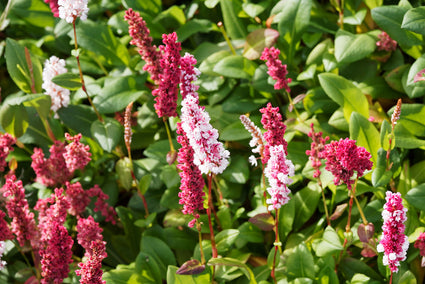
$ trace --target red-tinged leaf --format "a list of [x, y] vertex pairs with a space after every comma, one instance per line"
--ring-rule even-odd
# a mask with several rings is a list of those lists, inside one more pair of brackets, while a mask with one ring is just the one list
[[249, 222], [253, 224], [259, 228], [264, 231], [269, 231], [273, 230], [274, 224], [274, 220], [273, 216], [268, 213], [260, 213], [249, 219]]
[[374, 231], [374, 225], [371, 223], [366, 224], [368, 225], [360, 224], [357, 230], [357, 233], [359, 238], [361, 242], [367, 243], [373, 237]]
[[330, 217], [331, 220], [335, 220], [339, 218], [343, 213], [345, 210], [347, 206], [347, 203], [343, 203], [345, 204], [338, 205], [335, 210], [333, 214]]
[[273, 29], [258, 29], [248, 34], [244, 48], [243, 56], [248, 59], [253, 60], [258, 59], [261, 55], [265, 47], [269, 47], [273, 46], [276, 42], [279, 36], [279, 32]]
[[425, 81], [425, 69], [423, 69], [415, 75], [414, 79], [414, 83], [418, 82], [419, 81]]
[[194, 259], [187, 261], [176, 271], [177, 274], [184, 275], [191, 275], [198, 274], [202, 273], [205, 269], [205, 265], [202, 265], [198, 260]]

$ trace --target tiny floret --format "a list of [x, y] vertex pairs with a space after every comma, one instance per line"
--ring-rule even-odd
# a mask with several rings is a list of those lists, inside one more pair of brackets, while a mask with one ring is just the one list
[[42, 87], [45, 91], [45, 93], [51, 97], [51, 110], [56, 113], [58, 109], [69, 106], [70, 101], [70, 91], [52, 82], [52, 79], [56, 76], [67, 72], [67, 69], [65, 67], [65, 60], [59, 58], [55, 56], [51, 56], [48, 60], [45, 61], [42, 75], [43, 79]]
[[89, 1], [85, 0], [58, 0], [59, 10], [59, 17], [69, 23], [73, 23], [76, 19], [76, 18], [80, 17], [81, 20], [86, 20], [89, 9], [87, 6]]

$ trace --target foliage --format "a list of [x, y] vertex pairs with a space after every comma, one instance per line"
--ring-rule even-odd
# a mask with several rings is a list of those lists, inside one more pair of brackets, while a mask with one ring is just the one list
[[[423, 283], [425, 275], [418, 250], [413, 245], [420, 233], [425, 231], [425, 163], [425, 83], [418, 74], [425, 69], [425, 8], [420, 0], [349, 0], [341, 1], [301, 0], [194, 0], [190, 1], [132, 0], [89, 0], [88, 20], [76, 20], [77, 51], [72, 24], [54, 17], [48, 5], [41, 0], [11, 0], [0, 5], [3, 9], [0, 21], [1, 106], [0, 111], [0, 131], [15, 136], [18, 141], [7, 160], [9, 166], [23, 182], [32, 209], [38, 200], [50, 196], [54, 189], [35, 182], [35, 174], [30, 166], [34, 147], [41, 148], [47, 154], [54, 138], [64, 141], [64, 133], [83, 134], [82, 142], [90, 147], [91, 161], [83, 170], [77, 170], [72, 181], [89, 188], [98, 184], [109, 197], [108, 203], [115, 207], [118, 217], [116, 225], [106, 222], [91, 204], [85, 212], [101, 223], [108, 257], [103, 260], [103, 279], [108, 283], [204, 283], [214, 280], [221, 283], [385, 283], [391, 280], [395, 283]], [[212, 179], [213, 193], [203, 190], [213, 201], [213, 221], [218, 258], [214, 257], [206, 211], [200, 213], [202, 242], [198, 237], [198, 230], [187, 226], [191, 218], [181, 212], [179, 201], [180, 176], [173, 150], [179, 148], [176, 132], [178, 117], [160, 119], [155, 112], [152, 90], [155, 84], [143, 67], [145, 63], [132, 44], [124, 14], [128, 8], [138, 11], [146, 22], [155, 45], [161, 46], [162, 34], [176, 32], [184, 52], [193, 54], [201, 74], [195, 84], [199, 86], [199, 102], [211, 116], [211, 123], [230, 152], [230, 164], [226, 170]], [[260, 127], [261, 112], [268, 102], [279, 107], [286, 126], [287, 157], [295, 167], [289, 202], [278, 210], [269, 212], [264, 197], [267, 182], [261, 166], [249, 166], [250, 134], [239, 120], [240, 115], [245, 114]], [[311, 139], [308, 135], [311, 124], [334, 142], [349, 137], [371, 154], [372, 169], [356, 182], [355, 196], [351, 196], [345, 184], [335, 186], [332, 174], [322, 166], [320, 180], [314, 177], [314, 167], [305, 151], [310, 149]], [[407, 212], [406, 231], [410, 244], [406, 259], [394, 275], [382, 264], [382, 255], [376, 255], [376, 246], [382, 233], [382, 210], [387, 190], [400, 192]], [[70, 104], [54, 113], [50, 110], [51, 98], [44, 94], [42, 74], [44, 61], [53, 55], [65, 59], [68, 72], [54, 78], [53, 83], [71, 91]], [[31, 255], [21, 251], [17, 243], [9, 241], [2, 257], [8, 264], [0, 273], [0, 282], [23, 283], [33, 275], [35, 263], [25, 262]], [[275, 90], [265, 62], [259, 58], [263, 50], [273, 46], [280, 50], [280, 59], [287, 67], [291, 91]], [[131, 101], [133, 105], [131, 148], [124, 138], [124, 110]], [[376, 45], [383, 30], [398, 46], [391, 50], [379, 50]], [[361, 213], [375, 228], [366, 241], [360, 239], [358, 231], [364, 225]], [[78, 283], [75, 262], [63, 283]], [[400, 118], [395, 122], [391, 118], [398, 100], [402, 100]], [[179, 274], [177, 269], [193, 258], [185, 274]], [[75, 234], [75, 221], [68, 218], [65, 226]], [[73, 251], [75, 258], [83, 258], [82, 249], [74, 245]], [[80, 62], [85, 85], [83, 89], [76, 57]], [[351, 231], [345, 230], [351, 217]], [[0, 207], [6, 213], [2, 196]]]

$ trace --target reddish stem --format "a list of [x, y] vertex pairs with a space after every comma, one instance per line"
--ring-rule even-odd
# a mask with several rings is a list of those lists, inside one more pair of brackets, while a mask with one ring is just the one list
[[212, 253], [212, 257], [217, 259], [218, 255], [215, 240], [213, 226], [212, 228], [211, 211], [213, 205], [212, 202], [212, 189], [211, 191], [212, 185], [211, 187], [212, 180], [212, 176], [211, 172], [208, 176], [208, 205], [207, 212], [209, 225], [211, 241]]

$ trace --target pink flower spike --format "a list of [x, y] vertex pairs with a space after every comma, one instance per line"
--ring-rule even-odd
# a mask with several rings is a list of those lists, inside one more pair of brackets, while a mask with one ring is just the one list
[[101, 188], [96, 184], [93, 188], [89, 189], [88, 192], [89, 196], [93, 197], [97, 197], [97, 201], [95, 202], [95, 206], [94, 211], [96, 212], [100, 212], [102, 216], [104, 216], [106, 222], [110, 222], [114, 225], [116, 223], [115, 218], [116, 214], [117, 214], [114, 208], [107, 203], [106, 200], [109, 199], [109, 196], [103, 192]]
[[70, 204], [70, 208], [68, 209], [68, 213], [73, 216], [79, 216], [83, 213], [85, 212], [86, 208], [90, 203], [91, 202], [91, 198], [89, 192], [84, 190], [79, 182], [74, 183], [72, 184], [68, 182], [66, 182], [66, 186], [65, 195], [66, 198]]
[[185, 56], [180, 59], [181, 71], [181, 77], [179, 87], [180, 85], [180, 90], [183, 100], [187, 95], [191, 95], [195, 97], [199, 97], [197, 91], [200, 87], [192, 83], [197, 80], [200, 74], [200, 70], [193, 66], [197, 64], [197, 62], [193, 55], [186, 53]]
[[265, 201], [269, 205], [268, 210], [278, 209], [289, 201], [289, 195], [290, 191], [288, 185], [293, 182], [289, 177], [294, 175], [295, 170], [292, 161], [287, 159], [283, 145], [279, 145], [270, 147], [270, 158], [264, 171], [265, 175], [268, 179], [270, 187], [266, 188], [271, 197]]
[[88, 4], [88, 0], [58, 0], [59, 10], [59, 17], [69, 23], [73, 23], [78, 16], [81, 20], [86, 20], [89, 9], [87, 6]]
[[154, 106], [159, 117], [173, 117], [177, 116], [176, 108], [177, 106], [177, 99], [178, 85], [180, 82], [180, 57], [181, 43], [177, 41], [177, 34], [174, 32], [168, 35], [164, 34], [163, 39], [164, 46], [160, 46], [160, 50], [162, 51], [162, 57], [160, 60], [160, 64], [162, 71], [159, 75], [159, 84], [157, 89], [153, 90], [152, 94], [155, 98], [156, 102]]
[[70, 91], [52, 82], [52, 79], [56, 76], [67, 72], [67, 69], [65, 67], [65, 61], [55, 56], [51, 56], [48, 60], [45, 61], [43, 71], [43, 82], [42, 87], [45, 91], [45, 93], [51, 97], [51, 110], [55, 113], [55, 117], [59, 117], [56, 113], [58, 109], [69, 106], [70, 100]]
[[200, 169], [201, 173], [208, 174], [208, 173], [219, 174], [223, 172], [230, 162], [228, 160], [230, 155], [229, 151], [225, 150], [223, 144], [217, 140], [219, 135], [217, 129], [213, 128], [209, 122], [210, 121], [210, 117], [203, 107], [199, 106], [198, 98], [188, 95], [182, 102], [181, 126], [187, 136], [190, 145], [194, 151], [194, 162]]
[[321, 154], [324, 149], [326, 142], [329, 138], [328, 136], [324, 138], [322, 136], [322, 132], [315, 132], [313, 122], [310, 126], [311, 130], [308, 134], [309, 137], [312, 138], [311, 149], [306, 151], [306, 154], [309, 155], [309, 159], [311, 162], [312, 167], [316, 170], [315, 171], [313, 175], [314, 179], [319, 177], [321, 173], [320, 168], [322, 164], [321, 159]]
[[393, 193], [387, 190], [386, 195], [386, 201], [382, 215], [384, 222], [382, 228], [383, 231], [381, 240], [377, 247], [377, 252], [384, 252], [383, 260], [383, 264], [389, 266], [391, 273], [398, 272], [398, 268], [400, 261], [404, 261], [406, 259], [406, 255], [409, 244], [408, 237], [404, 234], [405, 228], [404, 222], [407, 220], [406, 214], [407, 210], [402, 204], [401, 193]]
[[179, 204], [183, 205], [182, 213], [193, 215], [194, 219], [187, 225], [191, 228], [200, 216], [198, 212], [204, 209], [203, 206], [203, 201], [204, 195], [203, 188], [205, 184], [202, 174], [198, 167], [194, 163], [194, 151], [189, 144], [189, 141], [184, 131], [181, 126], [181, 123], [177, 123], [177, 133], [180, 134], [177, 138], [178, 143], [182, 146], [179, 150], [177, 159], [178, 163], [177, 167], [180, 171], [179, 173], [181, 180], [180, 191], [178, 195], [180, 199]]
[[420, 254], [422, 257], [421, 266], [424, 267], [425, 265], [425, 232], [422, 232], [417, 239], [414, 244], [414, 247], [420, 250]]
[[1, 209], [0, 211], [0, 241], [3, 241], [13, 239], [14, 237], [8, 225], [8, 224], [4, 218], [6, 215]]
[[280, 50], [273, 47], [269, 48], [265, 47], [260, 58], [260, 59], [265, 61], [268, 68], [268, 73], [276, 82], [274, 85], [274, 89], [279, 90], [284, 88], [290, 94], [290, 89], [288, 85], [293, 79], [285, 77], [288, 75], [287, 69], [287, 65], [283, 65], [279, 58]]
[[371, 155], [365, 148], [356, 146], [356, 141], [347, 138], [337, 141], [333, 141], [329, 144], [325, 145], [325, 150], [320, 154], [321, 158], [326, 159], [326, 165], [325, 169], [331, 172], [334, 176], [334, 181], [335, 185], [339, 185], [341, 181], [345, 183], [350, 191], [355, 181], [352, 178], [355, 172], [357, 172], [357, 178], [361, 178], [366, 170], [371, 170], [373, 163], [370, 161]]
[[0, 172], [4, 171], [7, 164], [6, 159], [10, 152], [14, 150], [12, 146], [12, 145], [16, 143], [16, 139], [11, 135], [7, 133], [0, 135]]
[[22, 248], [29, 244], [34, 248], [38, 248], [39, 236], [34, 217], [34, 213], [30, 212], [29, 206], [25, 196], [25, 190], [23, 187], [22, 180], [16, 181], [16, 177], [13, 175], [9, 178], [8, 178], [2, 188], [3, 196], [7, 198], [6, 203], [6, 208], [8, 212], [8, 216], [12, 219], [11, 224], [11, 230], [16, 236], [17, 240]]
[[137, 47], [138, 51], [142, 58], [146, 63], [143, 68], [146, 71], [150, 74], [151, 78], [155, 83], [155, 84], [159, 84], [160, 79], [159, 75], [162, 69], [160, 62], [162, 55], [160, 51], [158, 51], [156, 46], [152, 44], [152, 39], [150, 36], [150, 31], [147, 26], [146, 22], [143, 19], [138, 12], [134, 12], [130, 7], [125, 13], [124, 19], [128, 21], [129, 27], [129, 33], [132, 39], [129, 43]]
[[46, 247], [40, 250], [42, 272], [41, 273], [43, 278], [40, 283], [44, 284], [57, 283], [63, 283], [63, 279], [68, 278], [69, 268], [69, 264], [72, 263], [72, 247], [74, 242], [71, 236], [69, 236], [67, 229], [62, 225], [56, 222], [50, 224], [52, 235], [46, 242]]
[[378, 36], [379, 40], [380, 41], [376, 42], [376, 45], [380, 51], [395, 51], [397, 47], [397, 42], [390, 37], [385, 31], [382, 31]]
[[59, 7], [58, 0], [44, 0], [45, 3], [49, 4], [49, 6], [54, 16], [55, 17], [59, 17]]
[[65, 159], [66, 166], [71, 173], [78, 169], [83, 170], [86, 165], [88, 164], [91, 159], [90, 147], [79, 142], [83, 135], [80, 133], [74, 136], [72, 136], [65, 132], [65, 137], [68, 141], [72, 141], [65, 147], [66, 152], [63, 155]]
[[267, 130], [263, 135], [264, 139], [267, 143], [264, 149], [264, 154], [262, 157], [262, 163], [266, 164], [270, 156], [269, 148], [273, 146], [279, 145], [283, 145], [285, 151], [285, 155], [287, 155], [287, 142], [284, 138], [285, 131], [287, 126], [283, 123], [281, 114], [279, 112], [279, 107], [272, 107], [271, 103], [267, 103], [267, 107], [260, 109], [260, 111], [263, 115], [261, 121], [265, 130]]

